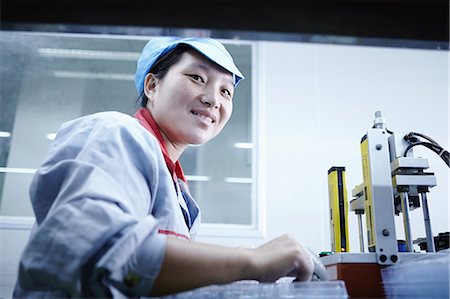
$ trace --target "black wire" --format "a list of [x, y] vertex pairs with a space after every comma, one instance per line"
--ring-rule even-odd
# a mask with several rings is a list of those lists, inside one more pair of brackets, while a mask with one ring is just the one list
[[[415, 132], [410, 132], [410, 133], [404, 136], [404, 139], [409, 142], [410, 142], [410, 145], [405, 149], [404, 156], [406, 157], [408, 151], [413, 147], [418, 145], [422, 145], [433, 151], [441, 157], [447, 165], [449, 168], [450, 166], [450, 156], [449, 152], [442, 148], [436, 141], [429, 137], [424, 134], [419, 133]], [[423, 138], [430, 142], [427, 142], [421, 141], [419, 138]]]
[[412, 147], [420, 145], [424, 146], [431, 150], [440, 156], [444, 161], [447, 165], [449, 168], [450, 166], [450, 153], [442, 148], [442, 147], [435, 143], [420, 141], [411, 144], [405, 149], [404, 156], [405, 158], [407, 155], [407, 153]]
[[410, 132], [409, 134], [405, 136], [405, 138], [409, 137], [409, 138], [413, 136], [418, 136], [423, 138], [438, 146], [440, 145], [434, 140], [426, 135], [420, 133], [414, 132]]

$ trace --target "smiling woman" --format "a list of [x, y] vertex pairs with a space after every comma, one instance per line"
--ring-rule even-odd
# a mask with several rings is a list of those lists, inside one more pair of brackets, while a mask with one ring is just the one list
[[[1, 88], [0, 131], [0, 188], [0, 244], [11, 244], [11, 250], [1, 262], [0, 269], [2, 280], [0, 287], [0, 297], [10, 297], [17, 275], [18, 261], [34, 221], [34, 214], [28, 193], [32, 177], [45, 158], [55, 138], [55, 133], [60, 124], [74, 118], [102, 111], [118, 111], [131, 115], [136, 111], [136, 91], [133, 86], [136, 63], [147, 40], [133, 36], [82, 34], [55, 34], [0, 31]], [[180, 159], [192, 194], [202, 210], [202, 230], [199, 237], [206, 239], [223, 234], [239, 237], [243, 232], [247, 235], [259, 235], [255, 201], [257, 197], [254, 165], [255, 151], [234, 147], [235, 143], [253, 144], [255, 136], [252, 97], [252, 58], [254, 42], [244, 41], [225, 41], [226, 48], [247, 78], [239, 86], [233, 96], [234, 113], [227, 126], [215, 139], [207, 144], [187, 147]], [[228, 178], [246, 178], [247, 183], [229, 183]]]
[[[132, 85], [136, 63], [145, 44], [143, 40], [126, 36], [107, 36], [63, 34], [13, 33], [1, 31], [1, 60], [5, 63], [1, 73], [2, 79], [1, 97], [2, 101], [0, 130], [9, 136], [0, 138], [0, 216], [32, 217], [33, 213], [29, 200], [27, 187], [21, 189], [16, 186], [29, 186], [32, 176], [46, 155], [56, 130], [61, 123], [82, 115], [111, 110], [133, 115], [136, 109], [131, 99], [136, 98]], [[234, 147], [234, 143], [255, 143], [252, 96], [252, 43], [228, 41], [225, 45], [247, 77], [233, 95], [234, 112], [225, 130], [211, 142], [200, 146], [189, 145], [180, 158], [192, 193], [204, 211], [203, 219], [209, 235], [227, 231], [234, 234], [236, 225], [251, 233], [256, 230], [257, 214], [255, 201], [257, 197], [254, 163], [255, 151]], [[161, 75], [163, 69], [167, 70], [162, 58], [154, 68], [156, 74]], [[243, 184], [227, 183], [229, 178], [248, 179], [248, 183]], [[219, 195], [213, 190], [218, 188], [223, 191]], [[34, 148], [32, 156], [26, 149]], [[29, 123], [35, 123], [30, 128]]]
[[[191, 242], [196, 240], [200, 221], [200, 208], [191, 193], [179, 159], [190, 144], [201, 144], [209, 141], [220, 133], [231, 116], [234, 91], [237, 85], [244, 77], [238, 69], [232, 57], [221, 43], [209, 38], [154, 37], [146, 44], [137, 63], [135, 83], [138, 94], [145, 95], [146, 105], [137, 111], [134, 118], [124, 113], [110, 111], [90, 114], [65, 122], [59, 128], [50, 150], [43, 162], [34, 174], [29, 191], [36, 222], [21, 257], [17, 282], [13, 297], [110, 297], [164, 295], [212, 284], [223, 284], [238, 280], [248, 279], [271, 282], [289, 274], [300, 280], [311, 280], [314, 265], [312, 254], [290, 236], [282, 236], [253, 249], [234, 248]], [[167, 59], [166, 70], [155, 74], [153, 67], [162, 59]], [[182, 51], [172, 51], [180, 45], [185, 45]], [[178, 275], [187, 270], [190, 275]]]

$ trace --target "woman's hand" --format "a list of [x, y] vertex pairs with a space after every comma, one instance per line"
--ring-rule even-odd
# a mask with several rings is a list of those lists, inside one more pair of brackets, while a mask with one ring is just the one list
[[249, 249], [253, 252], [251, 256], [252, 260], [251, 262], [255, 270], [255, 279], [262, 282], [272, 282], [284, 276], [294, 274], [294, 275], [298, 281], [306, 281], [311, 280], [314, 268], [313, 258], [310, 252], [297, 242], [295, 239], [288, 235], [283, 235], [266, 243], [261, 246], [254, 249]]
[[310, 252], [289, 235], [284, 235], [253, 249], [232, 248], [208, 244], [192, 242], [171, 237], [167, 237], [167, 248], [161, 270], [153, 286], [152, 296], [160, 296], [213, 284], [224, 284], [239, 280], [257, 280], [263, 282], [273, 282], [284, 276], [295, 274], [296, 280], [306, 281], [311, 279], [314, 267], [313, 258]]

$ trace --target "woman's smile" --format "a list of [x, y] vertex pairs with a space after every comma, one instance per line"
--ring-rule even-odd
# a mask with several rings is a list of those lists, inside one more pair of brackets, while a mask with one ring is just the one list
[[191, 113], [201, 120], [209, 124], [212, 124], [216, 122], [216, 118], [213, 114], [208, 111], [204, 110], [196, 109], [197, 110], [192, 110]]

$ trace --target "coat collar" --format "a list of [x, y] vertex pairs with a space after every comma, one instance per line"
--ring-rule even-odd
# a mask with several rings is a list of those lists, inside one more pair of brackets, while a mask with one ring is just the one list
[[173, 162], [169, 156], [162, 134], [157, 124], [152, 116], [150, 112], [147, 108], [141, 108], [135, 113], [134, 117], [139, 120], [140, 124], [145, 128], [153, 135], [156, 137], [160, 145], [167, 167], [171, 174], [174, 179], [180, 179], [187, 183], [183, 170], [179, 161]]

